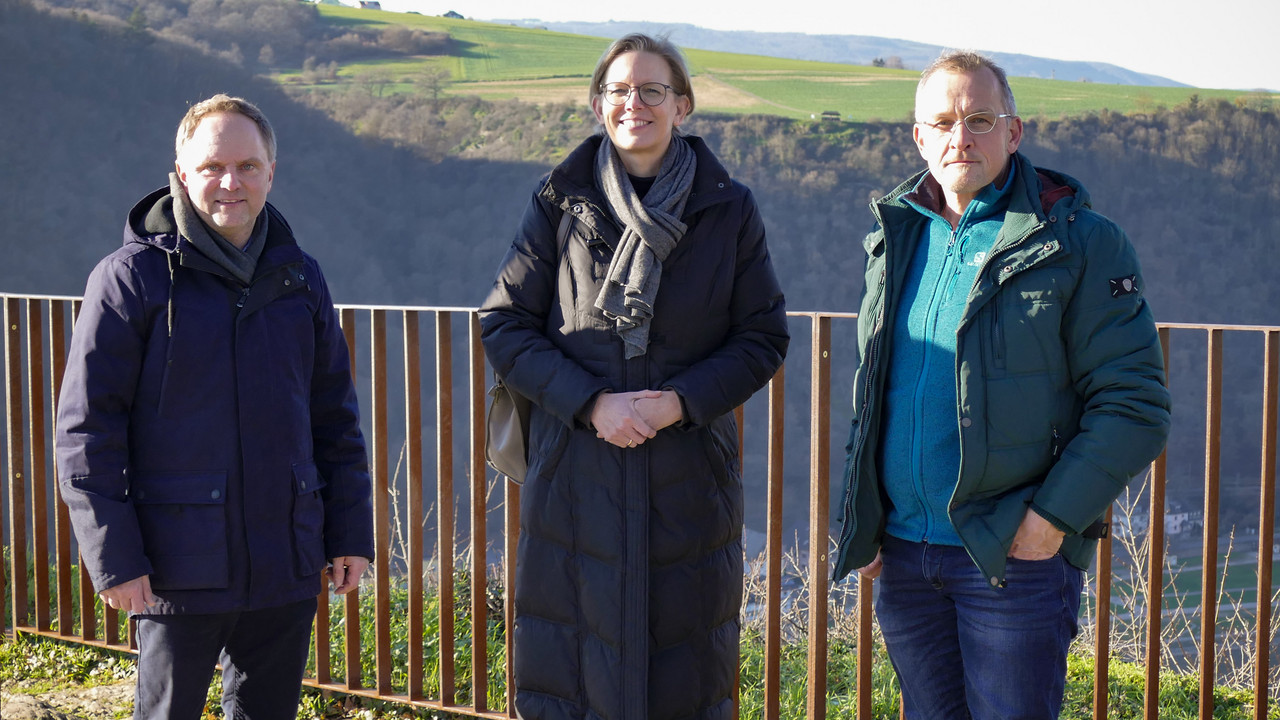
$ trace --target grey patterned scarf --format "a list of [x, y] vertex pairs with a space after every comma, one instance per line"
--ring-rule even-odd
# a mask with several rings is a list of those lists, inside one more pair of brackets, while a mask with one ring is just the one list
[[641, 202], [610, 139], [606, 135], [597, 153], [595, 172], [597, 185], [603, 192], [615, 216], [625, 227], [595, 304], [607, 317], [615, 322], [615, 330], [624, 341], [626, 359], [647, 353], [649, 326], [662, 272], [662, 263], [686, 232], [686, 225], [680, 220], [691, 189], [696, 167], [696, 156], [688, 142], [678, 136], [673, 137], [654, 184]]

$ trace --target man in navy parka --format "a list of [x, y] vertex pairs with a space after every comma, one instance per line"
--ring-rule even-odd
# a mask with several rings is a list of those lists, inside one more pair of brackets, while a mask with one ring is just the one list
[[175, 171], [166, 186], [143, 198], [128, 215], [122, 247], [101, 261], [90, 276], [73, 335], [58, 408], [57, 443], [59, 478], [85, 566], [105, 604], [136, 617], [139, 658], [135, 718], [199, 718], [215, 664], [223, 666], [223, 706], [227, 718], [294, 719], [318, 595], [327, 574], [339, 594], [355, 587], [373, 555], [370, 479], [347, 349], [324, 278], [315, 260], [301, 251], [282, 215], [266, 202], [275, 168], [275, 136], [265, 116], [246, 100], [219, 95], [192, 106], [178, 128]]

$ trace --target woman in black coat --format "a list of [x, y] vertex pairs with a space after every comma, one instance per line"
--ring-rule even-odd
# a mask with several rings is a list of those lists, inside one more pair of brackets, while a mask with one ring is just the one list
[[773, 378], [789, 344], [784, 302], [767, 250], [763, 223], [748, 188], [733, 181], [701, 139], [675, 134], [695, 105], [689, 76], [680, 52], [667, 40], [632, 34], [613, 43], [597, 65], [590, 88], [590, 104], [603, 128], [550, 173], [535, 193], [480, 314], [486, 355], [508, 386], [534, 402], [515, 585], [515, 674], [517, 711], [525, 720], [732, 718], [743, 567], [741, 532], [743, 511], [736, 424], [731, 412]]

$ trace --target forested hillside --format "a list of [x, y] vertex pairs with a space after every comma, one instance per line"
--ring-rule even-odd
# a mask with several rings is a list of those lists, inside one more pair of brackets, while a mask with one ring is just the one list
[[[175, 127], [188, 105], [217, 91], [243, 95], [259, 103], [277, 126], [281, 154], [271, 199], [290, 220], [306, 248], [321, 260], [338, 302], [471, 306], [480, 303], [537, 179], [595, 124], [584, 106], [379, 95], [361, 83], [301, 100], [253, 74], [219, 45], [209, 51], [100, 15], [51, 16], [20, 0], [0, 0], [0, 86], [11, 107], [0, 118], [0, 212], [6, 221], [5, 261], [0, 264], [0, 291], [78, 295], [93, 263], [119, 245], [124, 215], [135, 199], [168, 181]], [[1035, 162], [1076, 176], [1091, 190], [1094, 207], [1127, 229], [1144, 263], [1148, 296], [1159, 321], [1278, 324], [1275, 247], [1280, 234], [1280, 114], [1262, 101], [1239, 104], [1214, 99], [1132, 116], [1106, 112], [1067, 118], [1028, 117], [1024, 150]], [[872, 224], [866, 203], [922, 167], [905, 123], [870, 124], [801, 122], [766, 116], [729, 117], [695, 114], [686, 129], [703, 136], [759, 199], [790, 310], [855, 311], [861, 284], [861, 239]], [[1257, 452], [1244, 449], [1258, 431], [1256, 361], [1229, 372], [1240, 384], [1245, 410], [1226, 414], [1224, 473], [1256, 473]], [[1202, 383], [1203, 350], [1194, 346], [1174, 350], [1175, 382]], [[1194, 474], [1201, 443], [1192, 424], [1182, 423], [1186, 433], [1175, 447]], [[787, 420], [807, 427], [799, 408]], [[804, 456], [795, 454], [796, 472], [804, 474]], [[852, 368], [839, 364], [837, 382]]]
[[[1107, 112], [1055, 119], [1028, 117], [1022, 150], [1036, 163], [1077, 177], [1089, 189], [1095, 209], [1112, 218], [1128, 231], [1143, 260], [1149, 295], [1162, 321], [1256, 324], [1280, 322], [1279, 294], [1265, 276], [1272, 245], [1280, 235], [1280, 172], [1280, 114], [1273, 108], [1194, 99], [1187, 104], [1138, 116]], [[800, 122], [769, 116], [736, 117], [695, 114], [685, 129], [706, 138], [734, 173], [756, 191], [771, 229], [770, 242], [791, 283], [787, 290], [804, 308], [847, 309], [850, 295], [833, 284], [860, 283], [858, 240], [870, 224], [866, 203], [924, 167], [910, 139], [911, 125]], [[531, 107], [520, 102], [492, 103], [474, 99], [434, 100], [419, 96], [375, 96], [369, 87], [357, 84], [335, 92], [299, 94], [299, 98], [365, 135], [381, 137], [429, 158], [454, 156], [529, 161], [549, 166], [590, 122], [589, 109], [572, 106]]]
[[141, 43], [130, 30], [99, 21], [48, 16], [17, 0], [0, 0], [0, 85], [16, 109], [0, 115], [0, 210], [7, 224], [6, 259], [0, 266], [0, 288], [13, 292], [78, 294], [93, 263], [120, 244], [125, 213], [144, 193], [165, 184], [173, 165], [173, 136], [187, 105], [217, 92], [239, 93], [259, 103], [275, 125], [281, 142], [272, 200], [288, 217], [306, 248], [322, 260], [336, 297], [343, 302], [476, 303], [521, 211], [522, 197], [543, 170], [540, 166], [447, 158], [436, 164], [377, 140], [356, 137], [320, 112], [294, 104], [277, 86], [225, 61], [162, 39]]

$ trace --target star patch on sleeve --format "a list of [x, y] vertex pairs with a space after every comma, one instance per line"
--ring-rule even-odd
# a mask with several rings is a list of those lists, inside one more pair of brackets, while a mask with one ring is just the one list
[[1115, 298], [1139, 292], [1136, 274], [1122, 277], [1109, 280], [1110, 292], [1112, 297]]

